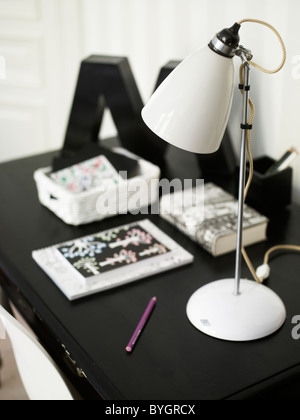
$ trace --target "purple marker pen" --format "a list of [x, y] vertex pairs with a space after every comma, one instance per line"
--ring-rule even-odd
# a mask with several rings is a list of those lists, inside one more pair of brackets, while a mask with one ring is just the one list
[[157, 298], [153, 297], [150, 301], [139, 323], [130, 340], [126, 348], [127, 353], [132, 351], [135, 344], [145, 325], [151, 314], [156, 304]]

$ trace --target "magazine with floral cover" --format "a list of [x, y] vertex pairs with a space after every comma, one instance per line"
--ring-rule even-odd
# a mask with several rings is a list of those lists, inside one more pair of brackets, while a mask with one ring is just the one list
[[94, 158], [90, 159], [53, 173], [50, 176], [52, 179], [68, 191], [76, 194], [98, 187], [102, 187], [105, 192], [110, 185], [117, 185], [124, 182], [120, 175], [110, 162], [103, 154]]
[[112, 229], [52, 246], [32, 253], [33, 258], [70, 300], [71, 300], [137, 280], [193, 262], [193, 256], [184, 249], [147, 219], [138, 222], [120, 226]]

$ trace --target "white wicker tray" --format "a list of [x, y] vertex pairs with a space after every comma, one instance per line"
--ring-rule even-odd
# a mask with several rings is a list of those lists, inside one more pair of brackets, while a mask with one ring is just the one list
[[[102, 220], [117, 214], [125, 214], [129, 212], [134, 213], [151, 204], [158, 200], [160, 169], [159, 167], [147, 161], [136, 156], [124, 149], [119, 148], [114, 150], [119, 153], [137, 159], [138, 163], [137, 175], [118, 185], [111, 186], [107, 191], [103, 192], [103, 188], [99, 187], [77, 194], [68, 191], [49, 177], [52, 167], [38, 169], [34, 174], [36, 184], [40, 203], [49, 209], [67, 224], [76, 226]], [[101, 205], [106, 202], [104, 206]]]

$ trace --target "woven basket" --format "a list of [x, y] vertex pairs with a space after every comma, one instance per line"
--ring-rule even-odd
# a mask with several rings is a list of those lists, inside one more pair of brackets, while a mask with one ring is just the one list
[[116, 149], [118, 153], [133, 157], [138, 161], [138, 169], [136, 175], [119, 185], [113, 185], [104, 192], [102, 187], [96, 187], [90, 190], [75, 194], [67, 190], [49, 177], [53, 169], [50, 167], [38, 169], [34, 174], [36, 184], [40, 203], [49, 209], [67, 224], [76, 226], [102, 220], [106, 218], [119, 214], [133, 213], [136, 214], [143, 208], [147, 207], [151, 204], [158, 201], [160, 171], [159, 167], [147, 161], [142, 159], [123, 149]]

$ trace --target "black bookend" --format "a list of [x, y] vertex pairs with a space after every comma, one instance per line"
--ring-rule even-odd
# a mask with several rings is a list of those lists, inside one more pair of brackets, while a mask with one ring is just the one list
[[226, 130], [220, 147], [218, 151], [212, 154], [204, 155], [202, 154], [198, 155], [198, 159], [202, 172], [202, 176], [205, 178], [233, 175], [236, 169], [236, 159], [232, 145], [228, 130]]
[[[55, 171], [103, 153], [105, 149], [99, 140], [99, 134], [105, 108], [109, 108], [118, 132], [118, 137], [123, 147], [136, 154], [159, 165], [163, 164], [164, 155], [169, 145], [153, 133], [142, 120], [141, 112], [144, 105], [127, 58], [123, 57], [104, 56], [92, 55], [81, 63], [78, 79], [65, 137], [64, 145], [60, 155], [53, 160], [53, 170]], [[219, 174], [233, 173], [235, 166], [235, 161], [230, 139], [226, 133], [218, 153], [212, 156], [198, 155], [203, 177], [210, 173]], [[181, 61], [170, 61], [160, 71], [155, 88], [155, 90], [176, 67]]]
[[98, 138], [105, 107], [110, 109], [118, 134], [119, 139], [123, 147], [147, 159], [154, 160], [160, 153], [155, 152], [155, 147], [152, 143], [153, 136], [142, 121], [141, 111], [144, 106], [127, 58], [123, 57], [99, 56], [93, 55], [82, 62], [66, 132], [64, 145], [60, 156], [54, 159], [53, 168], [57, 170], [72, 164], [77, 160], [87, 159], [96, 155], [98, 149], [103, 150]]
[[94, 55], [82, 61], [72, 107], [66, 133], [62, 156], [67, 157], [76, 154], [91, 143], [98, 143], [98, 138], [104, 112], [106, 106], [110, 109], [112, 116], [120, 137], [123, 147], [133, 151], [137, 142], [142, 141], [140, 115], [143, 105], [141, 97], [136, 84], [128, 61], [126, 57], [116, 57], [98, 56]]
[[98, 142], [98, 137], [104, 110], [106, 106], [110, 109], [115, 124], [121, 140], [122, 146], [130, 150], [134, 149], [137, 141], [142, 141], [140, 134], [140, 113], [143, 107], [143, 103], [134, 78], [127, 58], [122, 57], [92, 56], [82, 62], [72, 108], [65, 138], [64, 150], [66, 153], [71, 152], [84, 146], [89, 142]]
[[169, 61], [165, 66], [161, 68], [157, 81], [155, 87], [155, 91], [160, 85], [170, 74], [180, 63], [180, 61], [174, 60], [173, 61]]

